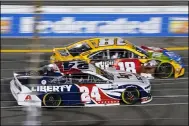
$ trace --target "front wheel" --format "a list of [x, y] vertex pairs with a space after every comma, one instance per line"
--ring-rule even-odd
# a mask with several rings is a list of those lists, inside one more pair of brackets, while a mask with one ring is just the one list
[[45, 106], [49, 106], [51, 108], [58, 106], [60, 106], [62, 102], [61, 96], [57, 94], [46, 94], [43, 98], [43, 103]]
[[138, 101], [140, 97], [140, 93], [138, 89], [134, 88], [127, 88], [123, 93], [122, 91], [122, 96], [121, 94], [122, 100], [123, 102], [128, 105], [134, 104]]
[[162, 63], [159, 65], [158, 66], [155, 71], [155, 76], [159, 78], [169, 78], [173, 73], [173, 66], [169, 63]]

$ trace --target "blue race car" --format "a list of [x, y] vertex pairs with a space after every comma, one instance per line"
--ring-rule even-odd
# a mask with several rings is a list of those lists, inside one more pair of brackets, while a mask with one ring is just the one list
[[57, 67], [55, 63], [54, 65], [56, 69], [49, 69], [48, 67], [44, 67], [37, 71], [22, 72], [18, 72], [14, 73], [14, 79], [10, 83], [10, 87], [12, 94], [17, 101], [18, 105], [27, 106], [33, 105], [41, 107], [43, 106], [47, 107], [68, 106], [80, 106], [78, 105], [87, 106], [103, 106], [110, 105], [131, 104], [135, 104], [136, 102], [147, 103], [151, 101], [152, 97], [150, 93], [151, 87], [149, 80], [146, 78], [136, 74], [123, 71], [116, 71], [111, 68], [105, 71], [91, 64], [85, 69], [81, 69], [71, 68], [65, 74], [59, 71], [58, 65]]

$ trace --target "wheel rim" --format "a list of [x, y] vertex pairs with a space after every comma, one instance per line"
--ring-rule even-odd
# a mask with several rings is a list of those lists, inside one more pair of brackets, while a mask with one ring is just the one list
[[170, 77], [173, 71], [172, 66], [169, 64], [162, 64], [162, 66], [161, 64], [159, 68], [160, 72], [159, 74], [161, 74], [160, 77], [165, 78], [166, 78]]
[[55, 96], [49, 95], [45, 96], [44, 97], [44, 102], [45, 106], [59, 106], [61, 103], [61, 97], [54, 95]]
[[135, 103], [138, 99], [139, 98], [139, 94], [138, 90], [134, 90], [132, 91], [125, 91], [122, 96], [123, 101], [127, 104], [131, 104]]

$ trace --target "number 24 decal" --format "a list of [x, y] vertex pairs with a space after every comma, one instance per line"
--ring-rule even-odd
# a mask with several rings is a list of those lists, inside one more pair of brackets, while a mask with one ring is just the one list
[[120, 70], [123, 70], [129, 72], [136, 73], [136, 67], [134, 62], [119, 62], [118, 65], [120, 68]]
[[81, 101], [86, 102], [90, 102], [92, 98], [96, 100], [97, 101], [101, 101], [101, 97], [99, 92], [98, 87], [94, 86], [92, 88], [91, 92], [90, 92], [88, 87], [84, 86], [81, 86], [80, 88], [80, 92], [82, 92], [81, 97]]

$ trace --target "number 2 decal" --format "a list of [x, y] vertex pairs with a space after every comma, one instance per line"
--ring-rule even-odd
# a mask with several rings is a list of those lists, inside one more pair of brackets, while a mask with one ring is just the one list
[[82, 92], [81, 97], [81, 101], [86, 102], [90, 102], [92, 98], [96, 100], [97, 101], [101, 101], [101, 97], [99, 92], [98, 87], [94, 86], [92, 88], [91, 92], [90, 92], [88, 87], [84, 86], [81, 86], [80, 88], [80, 92]]
[[134, 62], [119, 62], [118, 65], [120, 68], [120, 70], [123, 70], [129, 72], [136, 73], [136, 67]]

